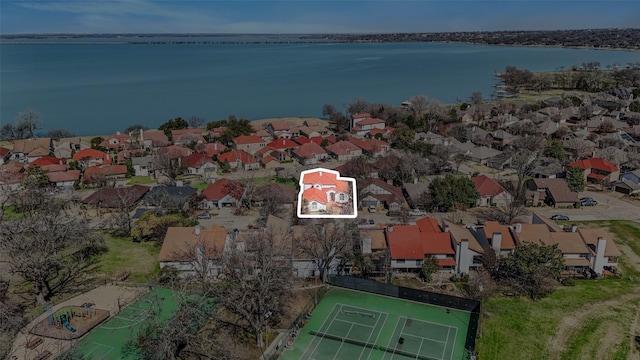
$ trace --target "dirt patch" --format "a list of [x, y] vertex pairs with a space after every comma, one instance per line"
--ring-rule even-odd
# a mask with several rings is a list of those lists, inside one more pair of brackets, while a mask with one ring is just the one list
[[638, 308], [635, 313], [634, 318], [630, 326], [629, 335], [630, 339], [629, 344], [630, 342], [630, 349], [628, 357], [629, 360], [640, 360], [640, 342], [636, 342], [636, 336], [640, 336], [640, 308]]
[[611, 322], [607, 322], [597, 330], [600, 337], [598, 343], [594, 345], [596, 354], [595, 359], [605, 359], [610, 358], [612, 352], [611, 350], [619, 347], [625, 336], [623, 327], [619, 323]]
[[[636, 288], [633, 293], [625, 295], [615, 299], [587, 305], [574, 312], [563, 317], [554, 335], [550, 340], [549, 348], [549, 359], [560, 359], [565, 350], [569, 339], [591, 318], [598, 318], [610, 316], [615, 316], [613, 308], [622, 305], [627, 302], [640, 300], [640, 289]], [[619, 343], [624, 334], [618, 333], [617, 335], [611, 336], [603, 335], [600, 339], [599, 347], [609, 351]]]

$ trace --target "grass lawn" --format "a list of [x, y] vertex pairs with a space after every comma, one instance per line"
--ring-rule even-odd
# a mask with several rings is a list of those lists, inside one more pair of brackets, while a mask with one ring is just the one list
[[145, 184], [149, 184], [156, 183], [157, 181], [149, 176], [132, 176], [127, 184], [128, 185]]
[[15, 207], [11, 205], [4, 207], [4, 218], [1, 220], [7, 221], [12, 220], [19, 217], [20, 215], [19, 213], [15, 212]]
[[106, 238], [106, 244], [109, 250], [99, 258], [99, 271], [107, 275], [112, 276], [127, 271], [131, 272], [129, 280], [136, 282], [145, 282], [151, 279], [158, 270], [158, 262], [157, 258], [161, 248], [153, 242], [134, 243], [130, 238], [115, 237], [107, 233]]
[[190, 184], [189, 186], [196, 189], [200, 190], [204, 190], [210, 184], [206, 182], [199, 182], [201, 183]]
[[[640, 286], [640, 273], [634, 264], [630, 263], [629, 258], [623, 255], [619, 260], [619, 266], [624, 276], [595, 280], [577, 280], [574, 287], [561, 286], [550, 296], [534, 302], [527, 298], [495, 297], [485, 302], [481, 328], [481, 336], [477, 344], [479, 358], [492, 359], [627, 359], [630, 350], [630, 341], [627, 337], [631, 330], [631, 323], [640, 304], [638, 293]], [[606, 226], [615, 237], [616, 243], [626, 245], [640, 255], [640, 224], [628, 221], [582, 223], [581, 227]], [[557, 343], [560, 337], [560, 348], [553, 348], [552, 344]]]

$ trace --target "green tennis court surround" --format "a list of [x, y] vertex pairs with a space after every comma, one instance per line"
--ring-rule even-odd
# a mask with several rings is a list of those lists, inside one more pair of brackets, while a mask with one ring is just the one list
[[412, 359], [435, 360], [467, 360], [469, 352], [465, 348], [472, 312], [412, 301], [343, 288], [332, 287], [319, 303], [308, 322], [294, 338], [293, 344], [282, 353], [280, 360], [307, 359], [344, 359], [397, 360]]

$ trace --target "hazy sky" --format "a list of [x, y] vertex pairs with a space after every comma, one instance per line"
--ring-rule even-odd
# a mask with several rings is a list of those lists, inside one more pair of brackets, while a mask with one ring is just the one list
[[225, 1], [215, 0], [183, 1], [161, 0], [52, 0], [0, 0], [0, 34], [30, 33], [260, 33], [319, 33], [430, 32], [492, 30], [579, 29], [590, 28], [640, 27], [640, 0], [585, 1], [569, 0], [560, 1], [518, 0], [499, 1], [457, 0], [440, 1], [422, 0], [405, 1], [401, 0], [296, 0]]

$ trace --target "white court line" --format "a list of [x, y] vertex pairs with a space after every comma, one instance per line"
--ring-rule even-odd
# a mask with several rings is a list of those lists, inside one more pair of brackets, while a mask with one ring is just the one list
[[[451, 360], [453, 357], [455, 347], [455, 343], [457, 339], [457, 333], [458, 329], [457, 327], [453, 327], [454, 331], [454, 339], [452, 343], [452, 350], [449, 359]], [[447, 340], [449, 339], [449, 335], [448, 334]]]
[[403, 332], [401, 332], [400, 336], [406, 336], [421, 339], [428, 340], [433, 342], [444, 343], [445, 343], [446, 345], [447, 341], [442, 341], [424, 337], [423, 336], [419, 336]]
[[[375, 328], [375, 326], [371, 326], [363, 324], [356, 322], [349, 321], [345, 320], [340, 320], [342, 319], [335, 318], [334, 321], [339, 321], [345, 323], [358, 325], [367, 327], [371, 328]], [[377, 324], [377, 321], [376, 322]]]
[[423, 345], [425, 339], [423, 339], [425, 338], [421, 339], [421, 342], [419, 347], [418, 352], [416, 357], [419, 356], [420, 352], [421, 354], [421, 349]]
[[[371, 332], [367, 340], [368, 345], [371, 338], [371, 336], [377, 327], [379, 321], [382, 317], [383, 316], [378, 316], [378, 317], [372, 331]], [[371, 343], [374, 347], [381, 331], [381, 328], [379, 332], [378, 330], [378, 336], [377, 334], [376, 338], [373, 343]], [[359, 357], [357, 358], [359, 359], [361, 358], [363, 353], [367, 348], [368, 347], [363, 347], [363, 348]], [[371, 348], [369, 352], [369, 356], [366, 358], [369, 359], [373, 350], [373, 348]], [[386, 314], [385, 316], [385, 321], [386, 319]]]
[[[370, 309], [359, 307], [351, 305], [341, 304], [341, 305], [356, 309], [357, 309], [369, 312], [378, 313], [383, 313], [385, 312], [380, 312]], [[371, 314], [374, 315], [376, 314]]]
[[87, 356], [91, 354], [95, 351], [101, 347], [103, 347], [109, 349], [109, 351], [99, 359], [102, 359], [107, 355], [111, 353], [114, 349], [114, 347], [100, 343], [96, 342], [93, 342], [91, 343], [95, 345], [94, 347], [91, 351], [85, 354], [85, 356]]
[[442, 360], [444, 360], [445, 355], [448, 342], [450, 334], [451, 328], [449, 328], [447, 332], [447, 335], [444, 349], [443, 350], [442, 354], [440, 358]]
[[[396, 324], [396, 328], [394, 328], [394, 333], [393, 331], [392, 336], [389, 342], [389, 345], [391, 344], [391, 341], [393, 341], [393, 334], [395, 334], [395, 330], [396, 330], [399, 324], [400, 319], [403, 318], [404, 318], [404, 322], [401, 329], [403, 329], [405, 328], [407, 320], [407, 317], [401, 316], [398, 319], [398, 323]], [[397, 349], [398, 343], [397, 340], [392, 353], [392, 357], [391, 357], [393, 360], [393, 354], [394, 356]], [[402, 334], [402, 330], [400, 332], [400, 334]], [[387, 349], [389, 349], [389, 347], [388, 345]]]
[[[312, 354], [314, 354], [317, 348], [324, 336], [325, 335], [322, 335], [313, 349], [313, 351], [309, 354], [310, 358]], [[327, 321], [329, 320], [330, 316], [327, 316], [321, 326], [318, 330], [319, 333], [323, 328]], [[305, 351], [303, 354], [304, 355], [312, 344], [314, 340], [319, 337], [314, 335], [314, 339], [310, 342]], [[340, 305], [340, 310], [343, 306], [337, 303], [336, 303], [332, 309], [330, 313], [331, 314], [335, 310], [336, 306]], [[323, 334], [327, 331], [323, 332], [321, 333]], [[334, 317], [335, 320], [335, 314], [333, 317]]]
[[[343, 340], [334, 355], [333, 360], [335, 360], [339, 353], [341, 348], [344, 344], [345, 343], [344, 340]], [[348, 336], [352, 330], [354, 325], [355, 324], [352, 324], [348, 332], [343, 339], [346, 338], [348, 338]]]

